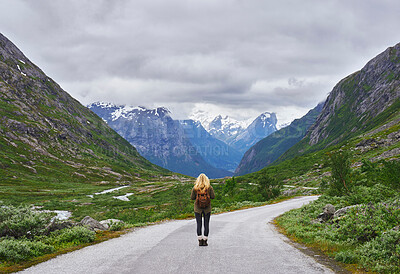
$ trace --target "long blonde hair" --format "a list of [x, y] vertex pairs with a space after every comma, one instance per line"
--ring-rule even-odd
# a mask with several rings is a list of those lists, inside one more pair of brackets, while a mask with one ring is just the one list
[[203, 173], [201, 174], [200, 174], [196, 180], [194, 187], [195, 190], [203, 192], [204, 190], [208, 190], [210, 187], [210, 181], [208, 177]]

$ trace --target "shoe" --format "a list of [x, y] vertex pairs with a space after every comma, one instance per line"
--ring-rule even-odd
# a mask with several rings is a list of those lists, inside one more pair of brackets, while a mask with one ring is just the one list
[[199, 246], [203, 246], [204, 244], [204, 240], [203, 240], [202, 236], [198, 236]]
[[206, 236], [205, 236], [203, 238], [203, 246], [208, 246], [207, 239], [208, 241], [208, 237]]

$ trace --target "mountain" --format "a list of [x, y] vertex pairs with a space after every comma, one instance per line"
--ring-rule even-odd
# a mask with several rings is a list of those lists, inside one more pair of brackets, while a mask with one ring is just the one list
[[320, 103], [313, 109], [309, 111], [306, 115], [299, 119], [294, 120], [291, 124], [271, 134], [258, 142], [245, 153], [235, 172], [235, 175], [242, 175], [257, 171], [270, 164], [277, 159], [286, 151], [302, 139], [306, 134], [310, 126], [314, 124], [323, 107], [324, 103]]
[[6, 186], [13, 186], [20, 190], [18, 198], [23, 199], [24, 195], [34, 196], [39, 187], [35, 184], [45, 184], [45, 189], [58, 189], [62, 183], [64, 189], [76, 183], [84, 183], [88, 184], [100, 181], [129, 181], [133, 182], [144, 176], [158, 176], [162, 174], [170, 174], [170, 172], [151, 163], [139, 155], [135, 148], [120, 136], [96, 115], [74, 99], [34, 64], [10, 41], [0, 33], [0, 134], [0, 171], [2, 190], [0, 195], [13, 195]]
[[316, 121], [310, 128], [305, 138], [286, 152], [279, 160], [282, 161], [303, 154], [319, 150], [332, 145], [337, 144], [363, 133], [378, 125], [384, 121], [400, 108], [400, 43], [392, 47], [390, 47], [367, 63], [361, 70], [354, 73], [341, 80], [333, 89], [330, 93], [322, 110], [320, 115]]
[[232, 143], [233, 139], [234, 141], [238, 135], [245, 131], [245, 129], [244, 125], [234, 119], [233, 119], [228, 116], [224, 116], [218, 115], [209, 123], [208, 128], [208, 132], [213, 136], [218, 139], [223, 141], [228, 144]]
[[213, 118], [210, 118], [205, 111], [198, 111], [191, 115], [191, 119], [200, 122], [207, 131], [214, 137], [224, 142], [241, 153], [243, 155], [247, 149], [263, 138], [267, 136], [276, 130], [277, 121], [276, 114], [267, 112], [261, 114], [249, 124], [245, 121], [240, 122], [228, 116], [219, 115]]
[[233, 174], [226, 170], [216, 168], [205, 161], [202, 155], [186, 136], [184, 129], [179, 121], [173, 120], [168, 109], [164, 108], [149, 109], [142, 107], [119, 106], [107, 103], [101, 103], [97, 102], [88, 106], [88, 108], [101, 117], [112, 128], [122, 136], [138, 150], [141, 155], [153, 163], [173, 171], [192, 176], [197, 176], [204, 171], [209, 177], [214, 178], [222, 177]]
[[260, 115], [242, 132], [233, 140], [231, 142], [227, 143], [241, 152], [244, 153], [252, 146], [260, 140], [271, 134], [277, 130], [276, 126], [277, 122], [277, 118], [275, 113], [264, 112]]
[[205, 160], [211, 165], [221, 169], [225, 169], [233, 172], [236, 168], [239, 163], [242, 156], [240, 152], [229, 146], [225, 143], [215, 138], [209, 133], [206, 131], [200, 122], [192, 120], [182, 120], [180, 122], [185, 132], [185, 136], [189, 139], [191, 143]]

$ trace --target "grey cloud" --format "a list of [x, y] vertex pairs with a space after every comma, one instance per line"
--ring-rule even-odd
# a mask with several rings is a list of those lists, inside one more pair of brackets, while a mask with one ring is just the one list
[[[0, 23], [3, 33], [15, 42], [28, 56], [69, 92], [83, 103], [100, 100], [112, 100], [118, 103], [174, 106], [181, 103], [183, 112], [187, 112], [190, 106], [198, 102], [214, 104], [235, 110], [250, 108], [256, 112], [289, 107], [303, 109], [313, 107], [325, 97], [337, 81], [362, 67], [367, 61], [386, 48], [400, 41], [398, 30], [400, 26], [400, 2], [395, 0], [372, 1], [354, 0], [347, 1], [321, 0], [255, 1], [220, 0], [191, 1], [175, 0], [95, 1], [7, 0], [2, 2], [8, 9], [0, 9]], [[266, 83], [255, 88], [256, 83]]]

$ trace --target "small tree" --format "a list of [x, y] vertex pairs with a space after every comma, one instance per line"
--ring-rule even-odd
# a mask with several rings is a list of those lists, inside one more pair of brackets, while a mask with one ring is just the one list
[[227, 179], [224, 186], [224, 191], [225, 193], [233, 191], [233, 190], [236, 186], [236, 184], [235, 177], [230, 178], [232, 179]]
[[259, 183], [258, 190], [259, 192], [263, 197], [264, 198], [268, 200], [272, 199], [280, 195], [281, 187], [282, 187], [282, 183], [275, 178], [263, 173], [257, 177], [258, 185]]
[[332, 170], [331, 172], [332, 174], [329, 187], [329, 194], [334, 195], [340, 196], [344, 194], [349, 194], [350, 190], [349, 189], [351, 181], [351, 168], [350, 153], [346, 151], [340, 151], [336, 152], [328, 153], [329, 159], [329, 163]]

